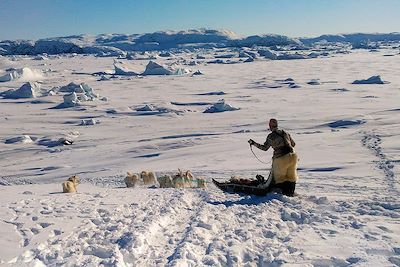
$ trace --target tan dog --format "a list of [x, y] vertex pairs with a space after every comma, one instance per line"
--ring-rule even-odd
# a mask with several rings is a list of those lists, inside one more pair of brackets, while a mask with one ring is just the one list
[[191, 188], [192, 186], [192, 182], [194, 178], [194, 177], [190, 170], [184, 172], [183, 173], [181, 169], [178, 169], [178, 172], [173, 178], [174, 187], [177, 188]]
[[231, 176], [230, 182], [235, 183], [239, 183], [242, 178], [237, 176]]
[[197, 188], [205, 189], [206, 187], [206, 183], [204, 178], [200, 177], [197, 179]]
[[127, 172], [127, 175], [125, 179], [125, 183], [128, 188], [133, 187], [135, 187], [139, 181], [139, 176], [137, 174], [133, 174], [129, 172]]
[[183, 177], [178, 175], [175, 175], [173, 179], [173, 182], [174, 188], [184, 188], [185, 186], [185, 182]]
[[157, 177], [157, 179], [160, 185], [160, 188], [170, 188], [174, 187], [174, 185], [173, 180], [171, 176], [167, 174], [168, 175], [160, 176], [162, 177]]
[[157, 183], [156, 177], [154, 172], [150, 171], [142, 171], [140, 175], [142, 179], [144, 184], [147, 185], [152, 185]]
[[185, 182], [183, 172], [179, 169], [178, 168], [178, 172], [175, 176], [174, 174], [173, 181], [173, 187], [176, 188], [184, 188], [185, 186]]
[[193, 173], [189, 170], [188, 170], [184, 173], [183, 178], [184, 176], [185, 187], [189, 187], [188, 188], [192, 187], [192, 182], [194, 181], [194, 177]]
[[74, 175], [75, 176], [72, 176], [66, 181], [62, 183], [63, 191], [63, 193], [76, 193], [77, 191], [77, 186], [80, 182], [80, 180], [78, 176]]

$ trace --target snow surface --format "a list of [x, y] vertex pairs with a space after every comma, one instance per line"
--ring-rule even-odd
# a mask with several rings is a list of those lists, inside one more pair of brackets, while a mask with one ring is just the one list
[[[366, 50], [354, 50], [350, 53], [340, 53], [342, 47], [336, 47], [331, 56], [301, 60], [258, 60], [243, 64], [204, 64], [217, 53], [212, 50], [180, 52], [173, 60], [177, 69], [200, 54], [205, 57], [196, 68], [205, 75], [112, 76], [115, 58], [77, 55], [49, 56], [45, 63], [30, 57], [0, 57], [0, 67], [4, 70], [11, 68], [49, 69], [40, 85], [55, 93], [41, 95], [35, 99], [0, 99], [0, 185], [0, 265], [9, 266], [347, 266], [398, 266], [400, 259], [400, 206], [399, 195], [400, 147], [399, 128], [400, 67], [398, 55], [391, 57], [383, 56], [396, 51], [388, 48], [372, 53]], [[296, 149], [299, 155], [299, 180], [296, 190], [300, 196], [289, 198], [274, 194], [263, 197], [224, 194], [210, 183], [211, 178], [225, 180], [232, 176], [253, 177], [257, 174], [268, 175], [272, 153], [255, 150], [256, 155], [269, 164], [259, 163], [250, 152], [247, 140], [264, 141], [268, 133], [267, 122], [270, 117], [278, 118], [282, 127], [288, 130], [296, 142]], [[155, 170], [157, 175], [177, 173], [177, 168], [192, 170], [195, 176], [207, 179], [207, 189], [161, 189], [156, 186], [150, 187], [124, 188], [124, 179], [127, 171]], [[53, 109], [63, 101], [64, 94], [74, 93], [84, 83], [110, 101], [91, 101], [73, 108]], [[231, 112], [203, 113], [206, 104], [217, 103], [222, 96], [228, 104], [241, 109]], [[76, 173], [81, 179], [77, 194], [62, 194], [61, 182]], [[386, 84], [351, 84], [355, 79], [380, 75], [390, 82]], [[0, 92], [21, 87], [21, 81], [14, 80], [0, 83]], [[128, 60], [132, 67], [144, 70], [149, 61]], [[169, 66], [172, 57], [156, 59], [157, 64]], [[102, 123], [90, 126], [80, 124], [94, 120]], [[97, 72], [110, 79], [100, 81]], [[82, 87], [82, 94], [94, 92]], [[312, 80], [321, 81], [316, 85], [307, 84]], [[59, 89], [73, 81], [75, 85]], [[106, 37], [124, 39], [123, 35]], [[231, 53], [225, 49], [217, 54]]]

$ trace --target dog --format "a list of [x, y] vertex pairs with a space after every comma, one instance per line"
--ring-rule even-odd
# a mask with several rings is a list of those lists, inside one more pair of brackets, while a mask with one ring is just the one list
[[142, 180], [143, 180], [144, 185], [152, 185], [157, 183], [156, 177], [154, 172], [150, 171], [142, 171], [140, 175]]
[[185, 187], [191, 188], [192, 186], [192, 182], [194, 181], [194, 177], [193, 173], [189, 170], [188, 170], [184, 173], [183, 178], [184, 176]]
[[175, 175], [173, 179], [173, 182], [174, 188], [184, 188], [185, 186], [185, 182], [183, 177], [178, 175]]
[[170, 188], [174, 187], [174, 183], [172, 178], [171, 175], [167, 175], [169, 174], [162, 176], [161, 177], [157, 177], [157, 179], [160, 185], [160, 188]]
[[125, 179], [125, 183], [128, 188], [133, 187], [135, 187], [139, 181], [139, 176], [137, 174], [133, 174], [129, 172], [127, 172], [127, 175]]
[[183, 172], [179, 169], [178, 168], [178, 173], [174, 175], [173, 180], [173, 187], [176, 188], [184, 188], [185, 186], [185, 180]]
[[80, 178], [76, 175], [73, 175], [66, 181], [62, 183], [63, 193], [76, 193], [77, 191], [77, 186], [80, 182]]
[[206, 187], [206, 183], [204, 178], [200, 177], [198, 178], [197, 179], [197, 188], [205, 189]]

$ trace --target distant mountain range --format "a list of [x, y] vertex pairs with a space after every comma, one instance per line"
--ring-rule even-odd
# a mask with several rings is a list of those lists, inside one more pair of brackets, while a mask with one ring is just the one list
[[292, 38], [285, 36], [272, 34], [241, 37], [230, 31], [226, 30], [213, 30], [201, 29], [199, 30], [173, 31], [165, 31], [141, 34], [101, 34], [96, 36], [84, 35], [75, 35], [71, 36], [40, 39], [36, 41], [28, 40], [6, 40], [0, 42], [0, 55], [21, 55], [54, 54], [74, 53], [83, 54], [93, 54], [107, 56], [113, 56], [126, 55], [126, 52], [135, 51], [157, 51], [179, 49], [213, 48], [234, 47], [271, 46], [311, 46], [316, 43], [321, 42], [347, 43], [352, 44], [366, 42], [400, 42], [400, 33], [371, 33], [373, 34], [360, 33], [337, 35], [324, 35], [314, 38]]

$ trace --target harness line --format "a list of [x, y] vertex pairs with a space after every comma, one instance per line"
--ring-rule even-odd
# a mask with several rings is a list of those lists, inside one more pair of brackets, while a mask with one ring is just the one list
[[253, 150], [252, 145], [250, 145], [250, 149], [255, 158], [260, 162], [264, 164], [269, 165], [271, 161], [271, 160], [267, 162], [265, 162], [259, 159]]

